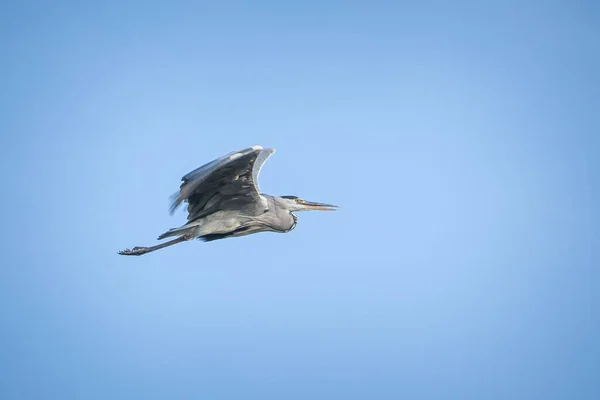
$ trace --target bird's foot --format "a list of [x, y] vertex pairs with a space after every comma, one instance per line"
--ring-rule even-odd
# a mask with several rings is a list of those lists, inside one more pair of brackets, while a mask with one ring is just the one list
[[118, 252], [118, 254], [123, 255], [141, 255], [146, 253], [148, 249], [147, 247], [139, 247], [137, 246], [132, 249], [126, 249]]

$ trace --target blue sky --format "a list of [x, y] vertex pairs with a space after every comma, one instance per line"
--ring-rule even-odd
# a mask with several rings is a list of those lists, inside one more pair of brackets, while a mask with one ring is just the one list
[[[483, 399], [600, 399], [600, 342], [598, 338], [600, 115], [600, 9], [595, 2], [455, 2], [451, 3], [353, 2], [127, 2], [63, 2], [6, 2], [0, 9], [1, 80], [0, 135], [3, 224], [0, 288], [0, 397], [4, 399], [174, 399]], [[286, 235], [264, 234], [209, 243], [186, 243], [136, 259], [116, 255], [124, 247], [153, 244], [158, 234], [185, 221], [183, 211], [169, 217], [168, 201], [185, 173], [227, 152], [257, 144], [278, 149], [261, 174], [261, 189], [273, 195], [291, 194], [342, 206], [338, 213], [302, 213], [296, 230]]]

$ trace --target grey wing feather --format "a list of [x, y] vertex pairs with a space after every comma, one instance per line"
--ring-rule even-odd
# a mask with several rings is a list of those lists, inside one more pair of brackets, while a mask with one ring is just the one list
[[180, 191], [173, 196], [173, 202], [170, 210], [172, 214], [183, 201], [188, 202], [188, 220], [193, 220], [223, 209], [236, 209], [245, 205], [250, 205], [257, 209], [256, 212], [265, 207], [266, 203], [258, 188], [258, 174], [265, 161], [274, 153], [274, 149], [263, 149], [259, 145], [236, 152], [230, 153], [200, 167], [184, 176]]
[[274, 154], [276, 150], [272, 148], [268, 148], [270, 149], [265, 149], [260, 152], [254, 164], [253, 173], [253, 181], [255, 185], [258, 192], [260, 193], [259, 180], [259, 176], [263, 166], [268, 159]]

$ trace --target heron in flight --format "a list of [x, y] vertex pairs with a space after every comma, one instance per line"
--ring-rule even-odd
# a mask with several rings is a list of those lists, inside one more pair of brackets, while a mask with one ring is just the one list
[[179, 227], [171, 229], [159, 236], [158, 241], [170, 237], [177, 238], [151, 247], [136, 247], [120, 251], [121, 255], [141, 255], [192, 239], [200, 239], [204, 241], [211, 241], [233, 237], [238, 237], [260, 232], [271, 232], [288, 233], [296, 227], [297, 217], [293, 212], [314, 210], [333, 211], [337, 206], [329, 204], [307, 201], [295, 196], [271, 196], [260, 192], [258, 179], [262, 166], [276, 150], [256, 146], [228, 154], [202, 166], [184, 176], [179, 191], [173, 195], [173, 202], [170, 209], [172, 215], [181, 203], [187, 202], [187, 223]]

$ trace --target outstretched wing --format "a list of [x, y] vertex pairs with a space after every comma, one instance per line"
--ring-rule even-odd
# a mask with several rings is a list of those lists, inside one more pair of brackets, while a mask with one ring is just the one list
[[244, 206], [249, 212], [262, 213], [267, 209], [267, 200], [261, 195], [258, 183], [258, 178], [261, 168], [269, 157], [274, 153], [276, 149], [264, 149], [259, 145], [236, 152], [230, 153], [196, 169], [183, 177], [179, 192], [174, 195], [170, 210], [172, 214], [183, 201], [188, 202], [188, 220], [191, 221], [220, 210], [231, 209], [239, 209]]

